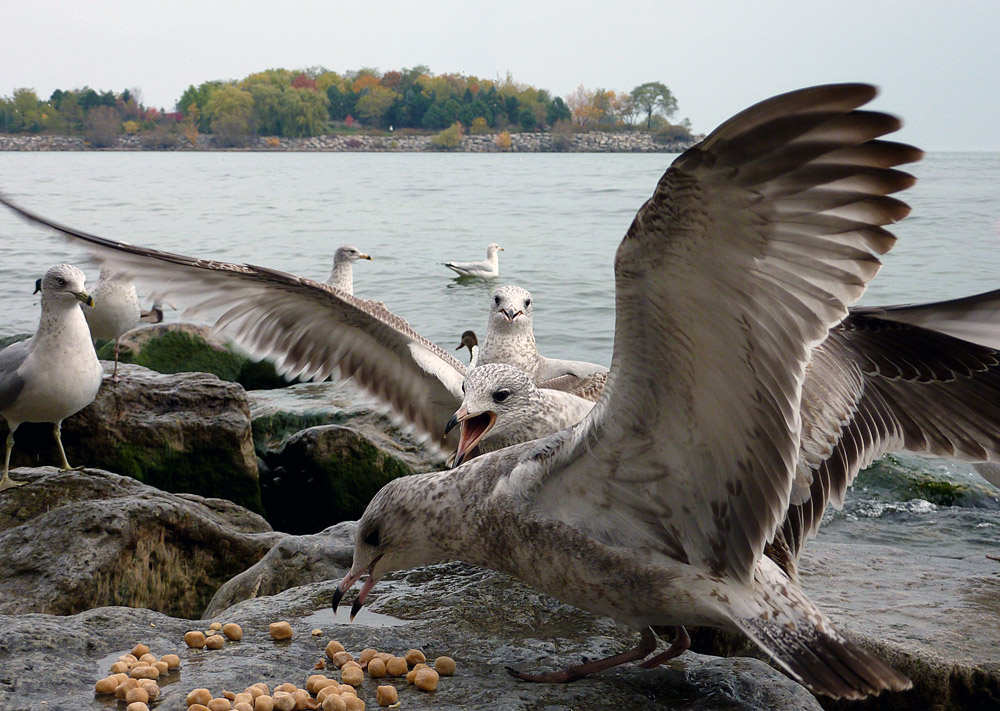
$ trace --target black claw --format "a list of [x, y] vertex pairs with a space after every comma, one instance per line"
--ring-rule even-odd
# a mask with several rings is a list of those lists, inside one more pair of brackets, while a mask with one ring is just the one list
[[335, 615], [342, 598], [344, 594], [338, 586], [335, 590], [332, 600], [332, 608]]

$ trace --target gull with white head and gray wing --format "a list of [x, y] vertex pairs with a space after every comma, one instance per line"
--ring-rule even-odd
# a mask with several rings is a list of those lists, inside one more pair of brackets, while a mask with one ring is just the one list
[[443, 265], [464, 277], [495, 278], [499, 276], [499, 263], [498, 252], [505, 250], [496, 243], [490, 243], [487, 248], [487, 259], [477, 262], [448, 262]]
[[[334, 605], [367, 572], [353, 609], [358, 610], [378, 580], [391, 571], [455, 559], [505, 572], [563, 601], [634, 628], [643, 638], [635, 650], [549, 674], [514, 674], [533, 681], [566, 681], [653, 653], [657, 644], [653, 628], [697, 624], [745, 632], [787, 673], [816, 692], [842, 699], [910, 688], [910, 680], [842, 636], [789, 575], [764, 553], [791, 506], [802, 437], [801, 391], [813, 353], [861, 295], [895, 238], [880, 226], [901, 219], [910, 209], [890, 195], [911, 185], [914, 179], [893, 167], [920, 158], [918, 149], [878, 139], [900, 126], [893, 116], [858, 109], [876, 95], [869, 85], [849, 84], [814, 87], [775, 97], [739, 113], [673, 162], [630, 227], [616, 254], [616, 333], [611, 370], [599, 401], [580, 424], [541, 440], [486, 454], [452, 471], [414, 475], [391, 482], [374, 498], [357, 526], [353, 566], [335, 590]], [[650, 667], [683, 650], [682, 643], [644, 662]]]
[[79, 307], [80, 302], [92, 308], [95, 300], [85, 291], [85, 274], [72, 265], [59, 265], [49, 269], [41, 280], [41, 315], [37, 332], [27, 340], [12, 344], [0, 351], [0, 410], [10, 429], [6, 443], [5, 463], [0, 484], [0, 490], [22, 484], [9, 478], [9, 462], [14, 443], [14, 433], [22, 422], [50, 422], [54, 424], [53, 434], [59, 450], [62, 470], [70, 469], [61, 440], [61, 421], [84, 408], [94, 400], [102, 382], [103, 371], [94, 349], [89, 328]]
[[596, 402], [607, 376], [607, 368], [596, 364], [586, 362], [547, 358], [538, 352], [533, 331], [533, 297], [526, 289], [512, 285], [504, 285], [493, 291], [487, 332], [480, 347], [480, 355], [476, 362], [480, 365], [490, 363], [506, 363], [526, 371], [537, 386], [563, 390]]
[[345, 245], [338, 248], [334, 255], [333, 267], [330, 274], [324, 283], [348, 294], [353, 295], [353, 263], [358, 260], [372, 260], [371, 256], [362, 252], [353, 245]]

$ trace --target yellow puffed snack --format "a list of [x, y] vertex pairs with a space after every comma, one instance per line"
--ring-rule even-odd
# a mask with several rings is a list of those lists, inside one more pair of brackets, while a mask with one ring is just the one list
[[439, 679], [439, 674], [432, 669], [428, 668], [419, 670], [415, 676], [414, 685], [419, 689], [423, 691], [434, 691], [437, 687]]
[[273, 639], [278, 640], [285, 640], [293, 638], [293, 631], [290, 624], [286, 621], [280, 621], [269, 624], [269, 631]]
[[333, 659], [334, 655], [340, 652], [344, 652], [345, 648], [340, 642], [335, 640], [331, 640], [327, 645], [325, 649], [326, 655], [331, 659]]
[[350, 666], [342, 669], [342, 679], [343, 683], [356, 687], [362, 685], [364, 678], [364, 671], [358, 666]]
[[227, 623], [222, 628], [223, 634], [232, 641], [241, 641], [243, 634], [242, 628], [237, 623]]
[[203, 632], [196, 630], [188, 631], [184, 636], [184, 640], [188, 647], [198, 649], [204, 648], [206, 639]]
[[376, 692], [376, 700], [379, 705], [385, 707], [389, 706], [398, 702], [398, 693], [395, 687], [390, 685], [384, 685], [382, 686], [378, 686]]

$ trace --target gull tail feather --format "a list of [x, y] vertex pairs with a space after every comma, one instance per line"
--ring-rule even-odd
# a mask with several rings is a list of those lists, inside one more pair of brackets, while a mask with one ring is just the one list
[[749, 598], [744, 598], [739, 610], [730, 610], [731, 620], [746, 634], [762, 648], [783, 671], [815, 693], [835, 698], [860, 699], [886, 691], [903, 691], [912, 688], [912, 682], [904, 675], [843, 636], [795, 583], [791, 582], [779, 568], [763, 559], [756, 572], [753, 594]]

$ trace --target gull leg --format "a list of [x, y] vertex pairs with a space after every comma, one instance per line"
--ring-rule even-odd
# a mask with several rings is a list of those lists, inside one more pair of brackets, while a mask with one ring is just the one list
[[0, 491], [22, 485], [28, 482], [13, 480], [9, 478], [9, 463], [14, 443], [13, 428], [9, 433], [6, 442], [6, 450], [5, 461], [2, 478], [0, 478]]
[[71, 467], [67, 459], [61, 439], [61, 420], [54, 424], [53, 433], [58, 447], [62, 462], [60, 469], [63, 472], [74, 470], [81, 470], [85, 467], [81, 466], [75, 467]]
[[549, 683], [567, 683], [576, 680], [593, 673], [600, 671], [648, 656], [656, 647], [656, 638], [651, 629], [647, 627], [642, 633], [640, 643], [634, 648], [625, 652], [605, 658], [566, 668], [560, 671], [540, 674], [531, 674], [520, 672], [508, 667], [507, 672], [516, 678], [527, 681]]
[[120, 336], [115, 338], [115, 345], [114, 349], [115, 361], [113, 373], [108, 379], [112, 384], [116, 384], [122, 380], [117, 374], [119, 359], [119, 348]]
[[673, 658], [678, 656], [689, 648], [691, 640], [684, 626], [679, 625], [675, 627], [675, 639], [669, 648], [665, 651], [639, 664], [640, 667], [648, 669], [653, 668]]

